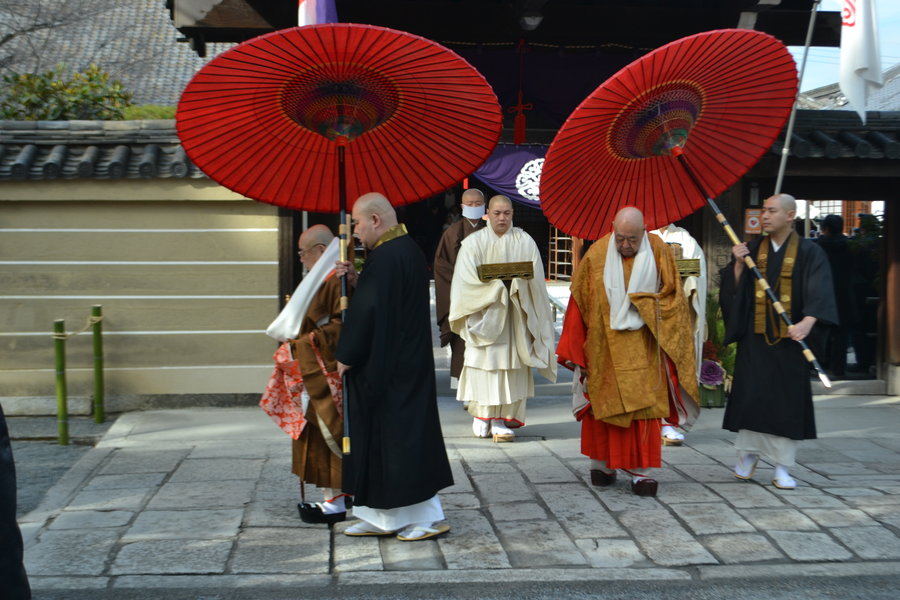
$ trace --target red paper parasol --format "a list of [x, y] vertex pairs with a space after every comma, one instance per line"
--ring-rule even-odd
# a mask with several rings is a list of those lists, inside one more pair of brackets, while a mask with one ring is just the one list
[[[571, 114], [549, 148], [541, 176], [540, 191], [542, 209], [550, 222], [566, 233], [585, 239], [596, 239], [610, 231], [615, 214], [624, 206], [636, 206], [643, 212], [648, 230], [669, 224], [703, 207], [707, 196], [715, 197], [739, 180], [769, 148], [787, 119], [796, 94], [797, 76], [792, 57], [781, 42], [762, 32], [735, 29], [705, 32], [674, 41], [636, 60], [601, 85]], [[694, 173], [705, 194], [699, 193], [690, 173]], [[673, 157], [682, 150], [683, 166]]]
[[[767, 34], [750, 30], [717, 30], [686, 37], [655, 50], [627, 66], [602, 85], [573, 112], [548, 149], [540, 185], [542, 208], [550, 221], [566, 233], [593, 240], [610, 231], [615, 214], [624, 206], [637, 206], [644, 214], [646, 228], [654, 229], [679, 219], [708, 204], [734, 245], [742, 243], [712, 198], [734, 184], [767, 151], [787, 120], [796, 95], [797, 79], [793, 60], [783, 44]], [[783, 321], [789, 326], [794, 324], [749, 255], [745, 262]], [[805, 358], [815, 368], [826, 388], [832, 385], [806, 342], [799, 341]]]
[[[444, 190], [476, 170], [493, 151], [502, 127], [501, 110], [492, 89], [474, 68], [450, 50], [424, 38], [382, 27], [348, 24], [325, 24], [281, 30], [255, 38], [216, 57], [198, 72], [183, 92], [177, 111], [178, 134], [190, 158], [213, 180], [247, 197], [284, 207], [319, 212], [340, 212], [341, 261], [346, 260], [349, 226], [344, 224], [348, 200], [369, 192], [380, 192], [396, 205], [408, 204]], [[343, 452], [350, 453], [349, 420], [344, 417]], [[342, 276], [342, 316], [348, 305], [346, 276]], [[348, 395], [344, 393], [345, 416]]]
[[432, 41], [407, 33], [370, 25], [326, 24], [288, 29], [267, 34], [241, 44], [216, 57], [195, 75], [184, 91], [177, 110], [178, 135], [191, 160], [215, 181], [249, 198], [290, 208], [332, 213], [340, 210], [339, 148], [345, 147], [346, 196], [352, 200], [369, 191], [381, 192], [397, 206], [414, 202], [446, 189], [478, 168], [496, 146], [503, 119], [495, 94], [481, 75], [458, 55]]

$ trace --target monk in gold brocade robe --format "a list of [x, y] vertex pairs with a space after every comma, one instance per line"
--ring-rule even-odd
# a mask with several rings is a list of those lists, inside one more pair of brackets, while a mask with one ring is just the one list
[[633, 470], [661, 467], [661, 417], [688, 428], [696, 417], [698, 392], [690, 312], [671, 250], [656, 236], [648, 236], [640, 210], [628, 206], [618, 213], [613, 223], [613, 232], [592, 244], [572, 278], [571, 295], [557, 352], [559, 363], [575, 370], [574, 414], [582, 424], [582, 453], [590, 458], [592, 484], [606, 487], [615, 481], [617, 468], [632, 474], [632, 490], [639, 495], [656, 495], [657, 481]]

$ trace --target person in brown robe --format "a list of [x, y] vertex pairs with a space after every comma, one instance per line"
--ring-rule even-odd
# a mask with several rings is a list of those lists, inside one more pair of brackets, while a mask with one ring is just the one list
[[[298, 361], [305, 389], [310, 398], [304, 414], [307, 423], [298, 439], [292, 441], [292, 471], [302, 482], [309, 482], [323, 489], [324, 501], [316, 504], [301, 503], [299, 507], [301, 519], [311, 523], [332, 523], [346, 519], [345, 495], [340, 492], [342, 476], [342, 453], [343, 421], [319, 361], [320, 357], [327, 372], [337, 372], [334, 353], [341, 330], [340, 279], [331, 273], [310, 302], [296, 339], [291, 341], [294, 358]], [[298, 242], [300, 259], [307, 271], [311, 270], [334, 236], [328, 228], [322, 225], [314, 225], [301, 235]]]
[[442, 348], [450, 344], [451, 354], [451, 388], [456, 389], [463, 366], [465, 350], [465, 341], [450, 330], [449, 321], [451, 283], [458, 254], [463, 240], [468, 236], [484, 227], [486, 222], [483, 218], [485, 200], [482, 191], [473, 188], [463, 192], [461, 202], [462, 218], [448, 227], [441, 238], [434, 258], [433, 267], [435, 286], [435, 308], [437, 324], [440, 331], [440, 340]]

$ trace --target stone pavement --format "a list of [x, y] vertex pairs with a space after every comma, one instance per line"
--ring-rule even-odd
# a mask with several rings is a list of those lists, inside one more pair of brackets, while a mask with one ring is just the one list
[[900, 570], [900, 399], [874, 396], [815, 398], [821, 439], [802, 443], [795, 475], [802, 483], [796, 491], [780, 491], [769, 485], [772, 467], [761, 464], [754, 482], [739, 482], [732, 475], [732, 434], [720, 430], [721, 409], [706, 409], [683, 447], [665, 447], [659, 497], [635, 498], [623, 480], [607, 490], [589, 484], [587, 459], [579, 454], [578, 425], [571, 419], [564, 383], [538, 385], [539, 398], [529, 402], [528, 425], [514, 444], [496, 444], [471, 437], [469, 417], [449, 395], [444, 378], [439, 407], [456, 484], [440, 494], [452, 531], [440, 539], [407, 544], [391, 538], [350, 538], [341, 534], [347, 523], [332, 528], [302, 524], [297, 515], [298, 485], [290, 470], [290, 440], [257, 408], [202, 408], [126, 413], [51, 489], [39, 507], [21, 519], [26, 545], [26, 564], [34, 589], [311, 588], [360, 584], [610, 580], [691, 581], [746, 577], [896, 575]]

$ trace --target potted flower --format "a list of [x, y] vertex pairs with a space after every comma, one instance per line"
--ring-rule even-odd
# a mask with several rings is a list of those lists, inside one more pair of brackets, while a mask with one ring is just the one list
[[723, 407], [725, 403], [727, 394], [730, 390], [734, 367], [736, 351], [735, 344], [724, 344], [725, 334], [725, 326], [718, 300], [718, 290], [711, 290], [708, 295], [706, 308], [707, 330], [707, 339], [704, 343], [699, 381], [700, 407]]

